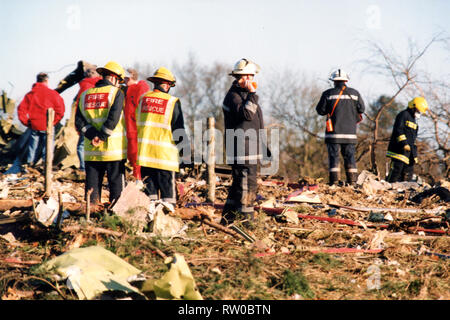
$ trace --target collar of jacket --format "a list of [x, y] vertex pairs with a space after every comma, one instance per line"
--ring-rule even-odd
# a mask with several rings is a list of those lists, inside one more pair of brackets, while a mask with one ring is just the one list
[[84, 79], [80, 81], [80, 85], [81, 84], [87, 83], [91, 85], [94, 85], [99, 81], [103, 79], [101, 77], [97, 77], [89, 78], [91, 77], [88, 77], [84, 78]]
[[95, 85], [95, 87], [101, 87], [109, 85], [113, 86], [113, 84], [109, 81], [105, 79], [102, 79], [98, 81]]
[[33, 84], [32, 89], [33, 90], [38, 90], [42, 88], [47, 88], [49, 87], [45, 84], [40, 82], [37, 82]]
[[409, 108], [408, 106], [407, 110], [409, 114], [413, 117], [414, 120], [415, 118], [414, 116], [415, 112], [415, 108]]
[[337, 88], [341, 88], [345, 85], [347, 88], [346, 82], [344, 81], [335, 81], [334, 83], [334, 87]]
[[237, 92], [244, 92], [248, 93], [248, 91], [240, 86], [238, 83], [238, 80], [234, 80], [232, 84], [232, 89]]

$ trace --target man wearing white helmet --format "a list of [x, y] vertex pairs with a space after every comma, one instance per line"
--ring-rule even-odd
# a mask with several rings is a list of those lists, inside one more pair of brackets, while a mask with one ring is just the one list
[[241, 59], [235, 65], [230, 75], [236, 78], [224, 99], [223, 108], [224, 118], [226, 133], [226, 143], [227, 163], [232, 165], [232, 177], [233, 181], [222, 213], [222, 219], [221, 223], [225, 225], [232, 223], [236, 218], [236, 213], [240, 213], [246, 218], [253, 219], [254, 215], [254, 211], [253, 204], [256, 198], [256, 194], [257, 184], [256, 180], [257, 174], [257, 164], [262, 155], [259, 145], [259, 130], [264, 129], [263, 115], [258, 100], [258, 96], [256, 93], [256, 83], [254, 79], [255, 74], [259, 72], [260, 68], [257, 64], [246, 59]]
[[327, 146], [329, 167], [329, 181], [330, 185], [339, 182], [340, 175], [339, 150], [344, 158], [344, 165], [346, 172], [347, 183], [354, 185], [357, 179], [357, 170], [355, 156], [355, 145], [357, 142], [357, 137], [356, 133], [357, 127], [357, 123], [361, 121], [361, 116], [365, 109], [365, 105], [358, 91], [345, 85], [349, 79], [346, 72], [340, 68], [332, 73], [329, 79], [334, 82], [334, 87], [323, 92], [319, 102], [316, 107], [318, 115], [327, 116], [325, 138], [325, 142]]

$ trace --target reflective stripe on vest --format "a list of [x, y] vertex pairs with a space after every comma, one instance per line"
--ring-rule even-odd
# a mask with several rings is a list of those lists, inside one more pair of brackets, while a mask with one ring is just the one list
[[[79, 104], [79, 108], [83, 116], [90, 125], [101, 132], [104, 123], [107, 119], [110, 109], [114, 102], [115, 97], [119, 88], [110, 85], [106, 86], [90, 88], [81, 95]], [[85, 161], [114, 161], [126, 159], [127, 151], [127, 141], [125, 131], [124, 119], [122, 114], [119, 121], [113, 131], [104, 129], [102, 130], [110, 135], [107, 140], [103, 142], [100, 146], [94, 147], [89, 139], [85, 138], [84, 149]]]
[[178, 150], [173, 140], [171, 124], [174, 107], [178, 99], [166, 93], [149, 91], [140, 98], [138, 107], [136, 109], [137, 130], [138, 138], [138, 146], [137, 165], [171, 171], [179, 172], [179, 155]]
[[418, 125], [415, 123], [410, 121], [406, 121], [405, 125], [406, 123], [406, 127], [407, 126], [415, 130], [417, 129]]
[[389, 151], [388, 150], [386, 156], [392, 158], [399, 160], [407, 164], [409, 164], [409, 158], [401, 154], [399, 154]]
[[340, 134], [330, 133], [326, 133], [325, 136], [325, 138], [332, 139], [357, 139], [357, 135], [355, 134]]

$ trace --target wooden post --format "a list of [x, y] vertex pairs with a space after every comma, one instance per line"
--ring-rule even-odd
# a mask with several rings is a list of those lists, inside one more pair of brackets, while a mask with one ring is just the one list
[[47, 111], [47, 128], [46, 145], [46, 149], [45, 182], [45, 192], [50, 198], [51, 192], [52, 174], [53, 152], [54, 130], [54, 124], [53, 126], [54, 118], [54, 109], [50, 108]]
[[90, 222], [90, 198], [92, 191], [93, 193], [93, 188], [92, 188], [87, 191], [86, 200], [86, 218], [87, 222]]
[[207, 151], [208, 159], [207, 157], [208, 175], [208, 200], [213, 203], [215, 202], [215, 188], [216, 184], [215, 165], [215, 119], [211, 116], [208, 120], [208, 125], [209, 139]]
[[58, 191], [59, 209], [59, 210], [56, 223], [56, 227], [57, 229], [61, 229], [62, 215], [63, 217], [64, 208], [62, 199], [62, 195], [61, 191]]

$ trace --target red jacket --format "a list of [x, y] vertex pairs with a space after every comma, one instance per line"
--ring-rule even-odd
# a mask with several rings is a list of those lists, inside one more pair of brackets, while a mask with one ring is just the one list
[[78, 93], [76, 97], [76, 105], [78, 108], [78, 105], [79, 99], [82, 93], [88, 89], [95, 87], [95, 85], [98, 81], [102, 79], [102, 77], [96, 77], [92, 78], [85, 78], [79, 82], [79, 88], [80, 86]]
[[54, 125], [55, 125], [63, 118], [65, 111], [64, 99], [55, 91], [51, 89], [44, 83], [34, 83], [31, 91], [27, 93], [18, 107], [18, 116], [20, 121], [26, 126], [34, 130], [45, 131], [47, 127], [47, 109], [52, 108], [55, 110]]
[[149, 84], [142, 80], [135, 84], [128, 86], [126, 93], [125, 106], [124, 111], [126, 127], [128, 142], [128, 148], [127, 152], [128, 158], [133, 167], [136, 167], [137, 151], [137, 131], [136, 118], [135, 111], [138, 105], [140, 96], [150, 90]]

